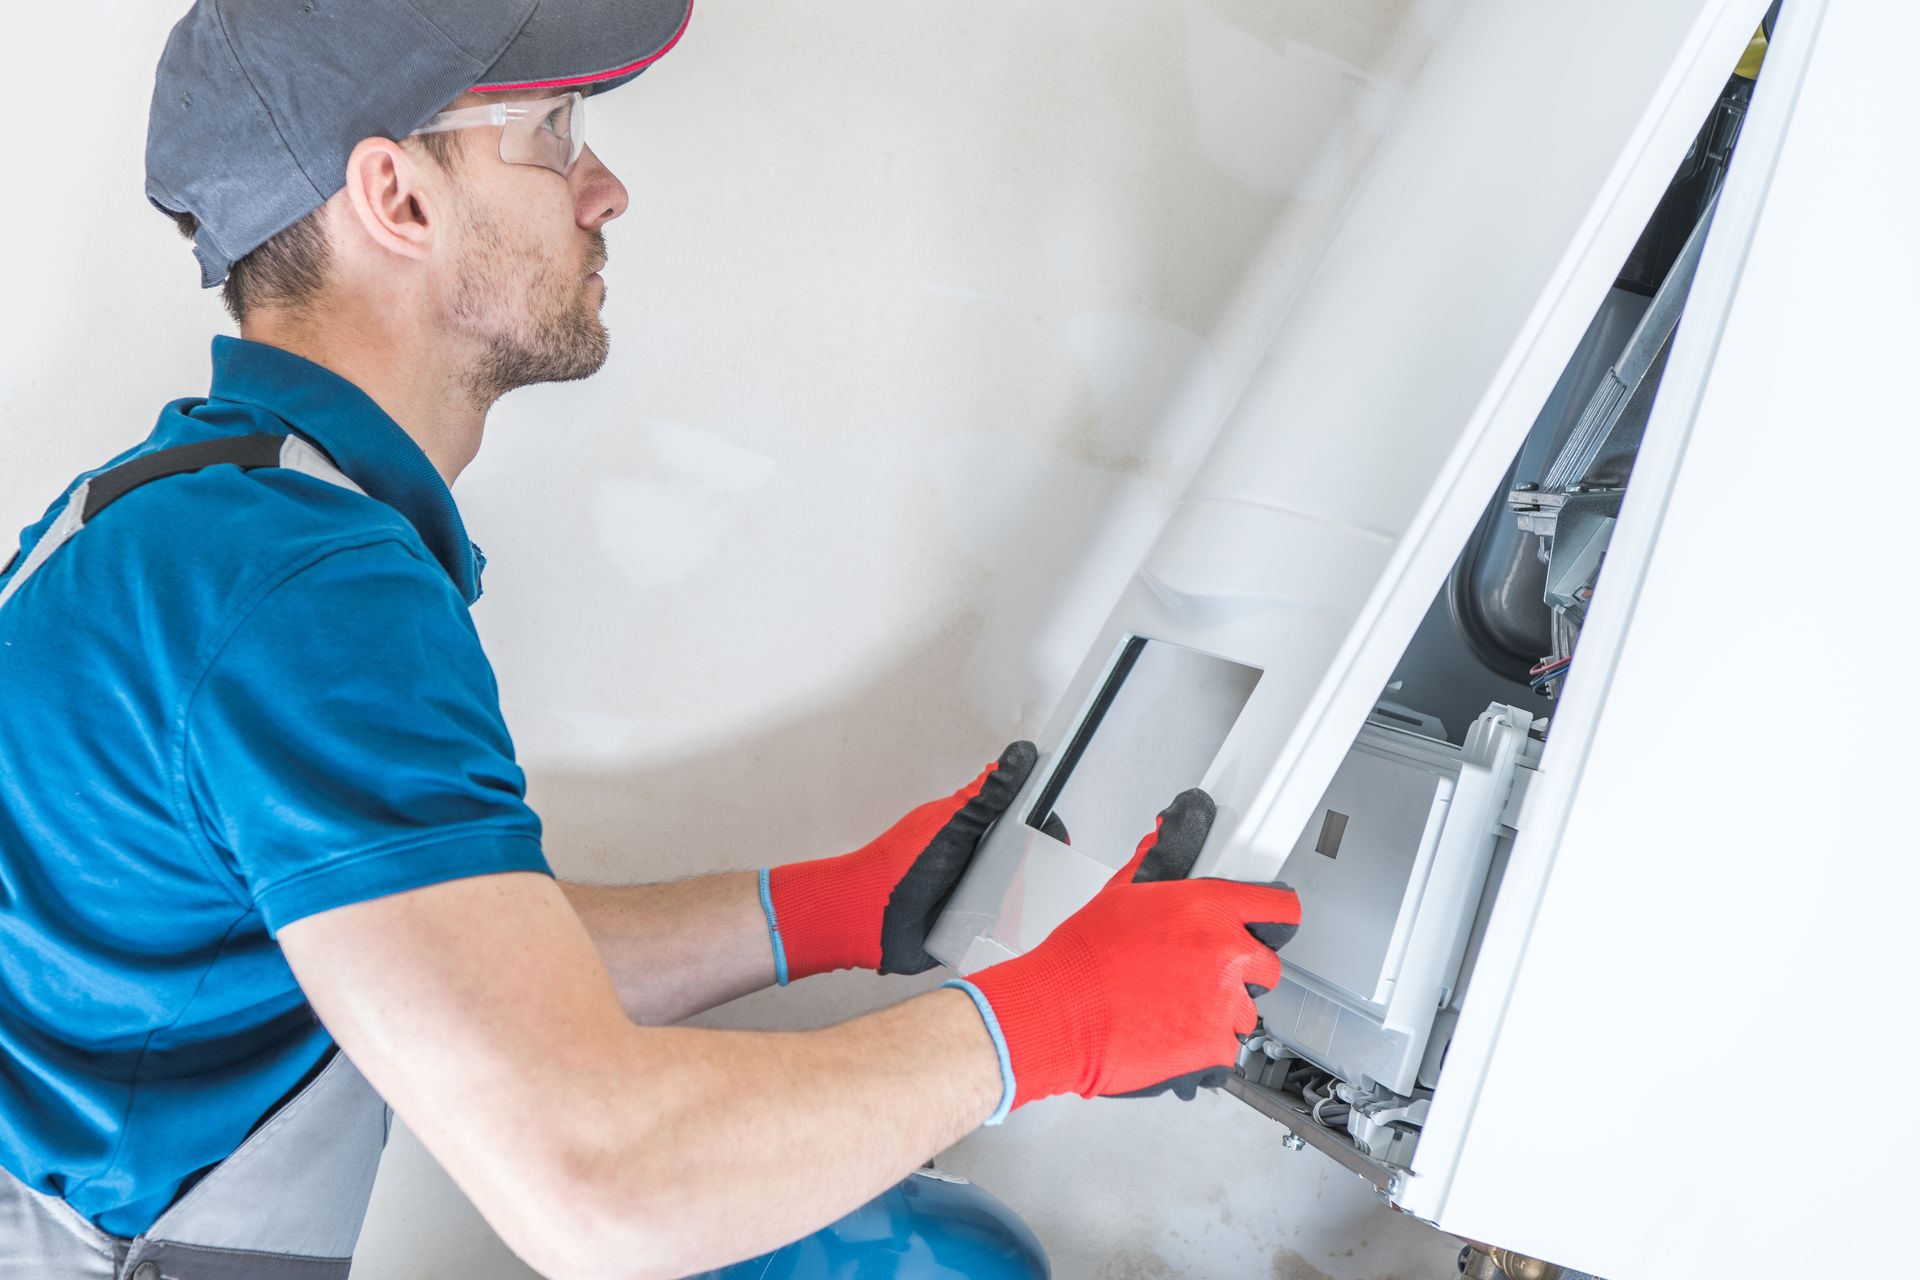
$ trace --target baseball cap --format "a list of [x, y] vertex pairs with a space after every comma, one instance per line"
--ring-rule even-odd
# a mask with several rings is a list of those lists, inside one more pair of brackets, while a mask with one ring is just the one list
[[204, 288], [221, 284], [235, 261], [321, 205], [344, 185], [346, 160], [354, 145], [368, 136], [403, 138], [463, 91], [541, 90], [600, 93], [633, 79], [677, 42], [689, 21], [692, 0], [197, 0], [173, 28], [157, 68], [146, 145], [146, 197], [161, 211], [192, 214], [199, 223], [193, 246]]

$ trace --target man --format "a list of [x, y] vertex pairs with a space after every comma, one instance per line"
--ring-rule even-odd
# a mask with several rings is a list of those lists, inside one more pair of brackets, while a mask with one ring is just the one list
[[57, 499], [0, 578], [0, 894], [0, 1274], [132, 1277], [344, 1276], [392, 1106], [519, 1255], [553, 1277], [675, 1276], [761, 1253], [841, 1216], [980, 1124], [1049, 1094], [1122, 1095], [1215, 1084], [1256, 1017], [1249, 994], [1277, 983], [1275, 945], [1299, 917], [1290, 891], [1185, 878], [1213, 816], [1201, 792], [1180, 796], [1110, 886], [1030, 953], [880, 1012], [816, 1032], [747, 1036], [668, 1025], [747, 991], [842, 967], [924, 972], [926, 932], [984, 832], [1018, 793], [1036, 754], [1018, 742], [966, 788], [916, 809], [868, 847], [840, 857], [656, 886], [561, 886], [550, 875], [469, 610], [481, 578], [449, 487], [480, 446], [488, 407], [514, 386], [589, 376], [605, 361], [603, 228], [626, 209], [627, 191], [584, 143], [583, 95], [625, 84], [680, 38], [686, 0], [199, 1], [175, 29], [159, 66], [149, 128], [148, 197], [192, 233], [205, 287], [223, 283], [242, 338], [215, 338], [211, 394], [168, 403], [149, 438]]

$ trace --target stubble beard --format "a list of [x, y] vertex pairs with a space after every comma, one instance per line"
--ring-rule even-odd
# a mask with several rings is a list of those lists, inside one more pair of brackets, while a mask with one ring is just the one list
[[[598, 313], [606, 288], [549, 261], [536, 244], [518, 243], [503, 224], [481, 213], [470, 214], [471, 246], [453, 300], [454, 319], [462, 328], [482, 334], [482, 352], [465, 374], [466, 385], [476, 404], [486, 406], [517, 387], [585, 379], [604, 366], [610, 351], [610, 336]], [[604, 236], [594, 231], [594, 256], [604, 260]]]

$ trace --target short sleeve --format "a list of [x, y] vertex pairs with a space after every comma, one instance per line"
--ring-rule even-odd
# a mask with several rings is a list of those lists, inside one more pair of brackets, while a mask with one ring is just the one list
[[541, 852], [539, 820], [525, 802], [525, 785], [498, 703], [496, 683], [464, 603], [442, 569], [394, 539], [333, 551], [289, 574], [251, 605], [217, 650], [186, 706], [183, 769], [197, 828], [258, 905], [269, 932], [319, 911], [452, 879], [508, 871], [551, 872]]

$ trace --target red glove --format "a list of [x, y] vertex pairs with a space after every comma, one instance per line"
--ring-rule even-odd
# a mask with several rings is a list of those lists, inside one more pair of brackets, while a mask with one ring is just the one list
[[950, 796], [918, 807], [870, 844], [853, 853], [772, 868], [761, 872], [761, 895], [773, 943], [777, 980], [784, 986], [789, 980], [841, 968], [869, 968], [884, 973], [917, 974], [938, 963], [923, 947], [927, 934], [973, 855], [981, 837], [1018, 794], [1038, 756], [1032, 742], [1014, 742], [968, 786]]
[[1003, 1099], [990, 1124], [1016, 1106], [1064, 1091], [1093, 1096], [1146, 1096], [1171, 1089], [1184, 1099], [1222, 1083], [1258, 1018], [1252, 999], [1277, 985], [1282, 968], [1275, 950], [1294, 934], [1300, 918], [1298, 899], [1290, 888], [1214, 879], [1186, 880], [1214, 818], [1214, 804], [1204, 791], [1185, 791], [1163, 812], [1131, 861], [1091, 900], [1029, 953], [974, 973], [971, 982], [953, 982], [974, 997], [1002, 1054]]

